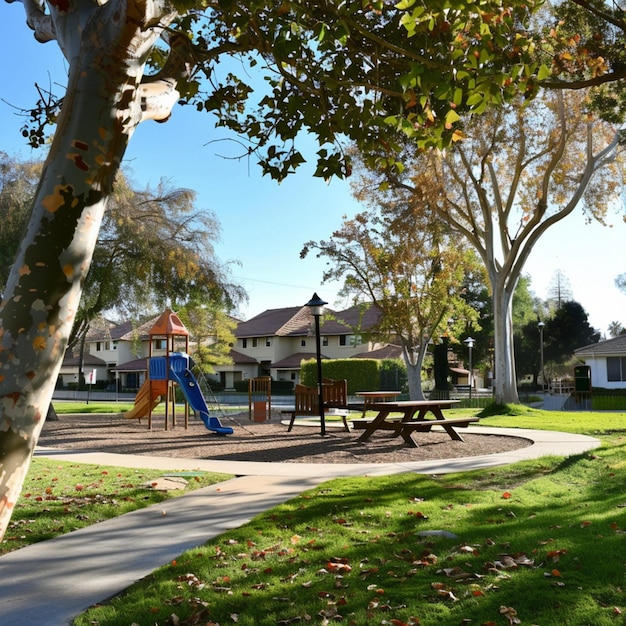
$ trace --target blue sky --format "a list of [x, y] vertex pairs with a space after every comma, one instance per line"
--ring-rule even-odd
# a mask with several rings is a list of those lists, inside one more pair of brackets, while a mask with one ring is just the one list
[[[332, 305], [342, 306], [337, 300], [338, 284], [321, 284], [325, 263], [311, 255], [301, 261], [299, 253], [305, 241], [326, 239], [341, 225], [343, 215], [351, 216], [362, 208], [352, 199], [348, 182], [335, 180], [328, 184], [312, 176], [314, 149], [310, 150], [311, 163], [280, 185], [262, 175], [254, 160], [227, 160], [218, 155], [236, 156], [237, 145], [223, 140], [228, 137], [225, 131], [213, 128], [212, 116], [196, 112], [192, 107], [176, 107], [170, 120], [166, 124], [142, 123], [132, 139], [124, 161], [138, 185], [157, 184], [160, 178], [169, 178], [175, 186], [193, 188], [198, 194], [197, 206], [215, 212], [222, 227], [221, 239], [216, 248], [220, 262], [238, 261], [241, 265], [232, 267], [232, 277], [248, 291], [249, 303], [241, 307], [242, 316], [249, 318], [267, 309], [305, 304], [315, 291]], [[626, 271], [626, 228], [621, 215], [610, 215], [613, 228], [585, 224], [583, 216], [577, 211], [550, 231], [535, 247], [524, 271], [532, 277], [532, 289], [539, 298], [546, 298], [549, 284], [558, 269], [569, 279], [574, 297], [588, 311], [590, 324], [604, 333], [612, 320], [626, 325], [626, 298], [614, 285], [615, 276]], [[55, 43], [38, 44], [26, 25], [22, 5], [0, 3], [0, 38], [5, 50], [0, 68], [0, 122], [2, 127], [0, 150], [26, 158], [41, 158], [27, 147], [19, 132], [24, 120], [9, 106], [30, 107], [36, 102], [35, 82], [46, 88], [51, 82], [63, 84], [65, 73], [61, 55]]]

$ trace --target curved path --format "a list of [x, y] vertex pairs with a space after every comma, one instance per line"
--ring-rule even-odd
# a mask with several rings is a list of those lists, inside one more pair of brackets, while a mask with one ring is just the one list
[[599, 446], [601, 442], [594, 438], [557, 432], [478, 427], [467, 431], [488, 434], [508, 434], [533, 440], [533, 445], [506, 453], [418, 463], [390, 464], [283, 464], [234, 462], [125, 455], [37, 448], [35, 455], [60, 460], [163, 470], [200, 469], [234, 474], [237, 478], [187, 494], [178, 498], [28, 547], [0, 557], [0, 624], [23, 626], [42, 624], [49, 626], [64, 626], [94, 603], [101, 602], [121, 591], [186, 550], [195, 547], [228, 530], [242, 525], [257, 515], [333, 477], [366, 475], [370, 476], [414, 472], [431, 475], [485, 468], [548, 455], [566, 456], [583, 453]]

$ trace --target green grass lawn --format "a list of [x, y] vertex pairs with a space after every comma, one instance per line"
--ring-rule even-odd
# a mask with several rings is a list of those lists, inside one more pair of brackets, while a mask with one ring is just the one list
[[43, 458], [34, 458], [32, 462], [7, 531], [0, 545], [1, 554], [121, 515], [131, 511], [162, 502], [190, 491], [226, 480], [232, 476], [209, 472], [198, 472], [184, 478], [188, 484], [181, 490], [162, 492], [151, 487], [165, 473], [150, 469], [134, 469], [55, 461]]
[[[623, 613], [626, 609], [624, 542], [626, 533], [626, 413], [553, 413], [518, 407], [501, 407], [498, 414], [482, 418], [483, 425], [560, 430], [599, 437], [604, 445], [593, 452], [573, 457], [547, 457], [498, 468], [439, 476], [407, 475], [337, 479], [326, 483], [177, 558], [119, 596], [77, 618], [76, 626], [229, 624], [260, 625], [307, 623], [385, 624], [433, 626], [539, 624], [543, 626], [625, 624]], [[458, 409], [450, 415], [472, 414], [471, 410]]]

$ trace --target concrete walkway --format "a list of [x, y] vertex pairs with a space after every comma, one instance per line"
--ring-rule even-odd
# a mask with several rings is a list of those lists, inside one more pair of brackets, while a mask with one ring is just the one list
[[12, 626], [64, 626], [94, 603], [104, 601], [178, 556], [183, 551], [199, 545], [228, 530], [242, 525], [258, 514], [292, 498], [330, 478], [345, 476], [376, 476], [412, 472], [430, 475], [492, 467], [552, 454], [566, 456], [583, 453], [601, 445], [597, 439], [557, 432], [475, 427], [467, 432], [510, 435], [526, 438], [534, 442], [531, 446], [506, 453], [419, 463], [391, 464], [281, 464], [234, 462], [125, 455], [38, 448], [35, 455], [59, 460], [153, 469], [162, 471], [195, 469], [228, 473], [238, 477], [226, 482], [189, 493], [173, 500], [115, 518], [52, 540], [33, 545], [0, 557], [0, 623]]

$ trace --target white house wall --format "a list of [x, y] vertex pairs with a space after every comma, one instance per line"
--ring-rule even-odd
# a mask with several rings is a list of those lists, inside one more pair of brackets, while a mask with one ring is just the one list
[[606, 357], [598, 357], [593, 359], [589, 358], [585, 359], [585, 364], [589, 366], [591, 370], [591, 381], [593, 387], [599, 387], [609, 389], [622, 389], [626, 388], [626, 382], [620, 381], [613, 381], [609, 382], [607, 379], [607, 366]]

